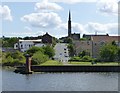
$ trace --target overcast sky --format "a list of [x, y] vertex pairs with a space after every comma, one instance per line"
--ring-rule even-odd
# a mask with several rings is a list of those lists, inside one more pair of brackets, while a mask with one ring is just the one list
[[[111, 35], [118, 35], [118, 0], [39, 0], [39, 2], [2, 2], [2, 4], [0, 6], [0, 15], [0, 20], [2, 20], [2, 30], [1, 28], [2, 35], [9, 37], [17, 36], [21, 37], [28, 36], [36, 36], [45, 34], [47, 32], [51, 35], [56, 37], [58, 38], [63, 36], [67, 36], [67, 29], [68, 13], [69, 9], [71, 11], [72, 29], [72, 33], [80, 33], [82, 38], [82, 34], [95, 34], [96, 31], [98, 35], [99, 34], [105, 34], [107, 33]], [[0, 24], [1, 26], [1, 22]]]

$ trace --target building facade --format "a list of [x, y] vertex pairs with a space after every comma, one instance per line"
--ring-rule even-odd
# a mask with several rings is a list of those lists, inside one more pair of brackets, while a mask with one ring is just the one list
[[100, 50], [101, 47], [106, 44], [111, 43], [112, 43], [114, 40], [116, 44], [120, 47], [120, 43], [119, 39], [120, 41], [120, 36], [92, 36], [91, 39], [92, 43], [92, 47], [93, 51], [92, 50], [93, 54], [92, 52], [93, 56], [93, 58], [97, 58], [99, 56]]
[[53, 37], [47, 33], [46, 34], [42, 36], [42, 43], [45, 43], [52, 44], [53, 40]]
[[55, 54], [54, 59], [62, 62], [68, 62], [69, 58], [69, 54], [68, 50], [67, 45], [66, 43], [57, 43], [54, 48], [55, 50]]
[[76, 52], [75, 50], [75, 52], [76, 54], [74, 55], [78, 55], [80, 52], [85, 51], [89, 53], [89, 56], [93, 57], [92, 56], [92, 41], [88, 40], [90, 41], [74, 41], [73, 43], [75, 47]]
[[91, 57], [96, 58], [100, 57], [99, 56], [100, 50], [102, 46], [106, 44], [111, 43], [112, 43], [114, 40], [116, 44], [120, 47], [120, 43], [119, 39], [120, 41], [120, 36], [116, 36], [102, 35], [90, 35], [92, 36], [88, 36], [87, 39], [88, 40], [83, 40], [73, 41], [74, 46], [75, 48], [75, 52], [76, 54], [74, 55], [78, 55], [80, 52], [84, 51], [89, 52]]
[[16, 49], [22, 52], [26, 52], [27, 50], [33, 46], [41, 47], [46, 45], [44, 44], [43, 44], [41, 39], [37, 39], [39, 40], [19, 40], [17, 44], [16, 42], [14, 45], [14, 49]]

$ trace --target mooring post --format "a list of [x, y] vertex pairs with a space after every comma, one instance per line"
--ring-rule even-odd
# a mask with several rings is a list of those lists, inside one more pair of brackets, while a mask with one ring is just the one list
[[26, 66], [25, 67], [26, 73], [31, 74], [32, 73], [31, 68], [31, 56], [28, 54], [25, 55], [26, 59]]

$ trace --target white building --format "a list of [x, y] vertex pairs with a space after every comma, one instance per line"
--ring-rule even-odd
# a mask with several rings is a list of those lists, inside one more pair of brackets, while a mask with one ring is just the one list
[[68, 62], [69, 58], [69, 54], [68, 50], [67, 45], [66, 43], [57, 43], [54, 48], [55, 50], [55, 54], [54, 59], [62, 62]]
[[43, 44], [41, 39], [37, 39], [39, 40], [19, 40], [19, 42], [14, 44], [14, 49], [18, 49], [22, 52], [25, 52], [26, 51], [33, 46], [41, 47], [46, 45], [44, 44]]

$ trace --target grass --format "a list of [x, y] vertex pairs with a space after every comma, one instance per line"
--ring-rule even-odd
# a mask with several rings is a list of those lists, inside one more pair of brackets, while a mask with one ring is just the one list
[[48, 60], [50, 61], [46, 61], [46, 62], [39, 65], [43, 66], [59, 66], [63, 65], [62, 62], [57, 61], [53, 60]]
[[81, 65], [85, 66], [83, 65], [90, 66], [118, 66], [118, 62], [97, 62], [97, 64], [92, 65], [91, 62], [69, 62], [69, 64], [74, 65]]
[[[97, 62], [97, 64], [92, 65], [91, 62], [68, 62], [68, 65], [73, 65], [86, 66], [118, 66], [118, 62]], [[48, 60], [50, 61], [46, 61], [46, 62], [39, 65], [43, 66], [60, 66], [65, 65], [61, 62], [53, 60]]]

